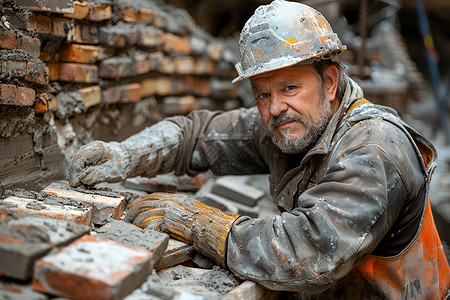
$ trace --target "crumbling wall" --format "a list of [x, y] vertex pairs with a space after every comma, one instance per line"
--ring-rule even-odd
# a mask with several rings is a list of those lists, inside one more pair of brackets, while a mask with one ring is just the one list
[[240, 105], [237, 100], [237, 89], [229, 83], [236, 74], [233, 65], [236, 59], [225, 45], [202, 30], [185, 11], [154, 0], [92, 0], [88, 1], [56, 0], [1, 0], [0, 43], [0, 152], [4, 154], [0, 158], [0, 195], [7, 189], [19, 187], [39, 189], [54, 180], [64, 178], [67, 161], [80, 146], [94, 139], [120, 141], [169, 115], [185, 114], [194, 109], [229, 109]]

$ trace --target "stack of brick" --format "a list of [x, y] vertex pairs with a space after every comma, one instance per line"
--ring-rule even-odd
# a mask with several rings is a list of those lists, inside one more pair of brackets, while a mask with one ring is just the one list
[[[234, 75], [233, 62], [223, 45], [200, 29], [185, 11], [153, 1], [135, 3], [125, 0], [115, 2], [105, 1], [84, 1], [54, 0], [60, 4], [54, 8], [36, 7], [31, 0], [15, 0], [16, 4], [24, 5], [19, 8], [11, 2], [5, 5], [1, 35], [3, 52], [17, 49], [12, 57], [2, 56], [2, 74], [26, 81], [26, 86], [2, 84], [1, 104], [35, 105], [35, 112], [40, 113], [50, 110], [56, 111], [58, 105], [68, 106], [65, 98], [78, 99], [80, 109], [59, 110], [59, 118], [70, 117], [93, 106], [136, 102], [149, 97], [156, 97], [161, 101], [165, 115], [184, 114], [196, 108], [224, 108], [224, 101], [236, 98], [237, 89], [229, 83]], [[21, 10], [21, 18], [14, 15], [17, 9]], [[40, 85], [36, 95], [34, 85]], [[12, 7], [9, 15], [8, 4]]]

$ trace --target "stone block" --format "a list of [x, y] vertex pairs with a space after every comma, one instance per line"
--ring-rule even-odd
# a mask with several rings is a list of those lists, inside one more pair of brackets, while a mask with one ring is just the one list
[[150, 230], [143, 229], [132, 224], [114, 220], [97, 229], [95, 237], [114, 241], [130, 247], [148, 250], [148, 251], [152, 252], [151, 265], [153, 268], [154, 263], [158, 261], [165, 252], [169, 242], [169, 237], [167, 234]]
[[55, 182], [45, 188], [41, 192], [42, 195], [50, 194], [59, 198], [79, 201], [88, 204], [92, 207], [92, 223], [97, 224], [104, 224], [114, 219], [120, 219], [123, 214], [125, 200], [123, 196], [119, 196], [115, 197], [107, 195], [102, 195], [100, 190], [96, 193], [92, 192], [81, 192], [71, 188], [68, 184]]
[[72, 222], [77, 224], [90, 225], [92, 213], [91, 212], [92, 208], [81, 208], [68, 205], [53, 205], [44, 203], [36, 200], [12, 196], [0, 201], [0, 214], [7, 211], [18, 212], [24, 212], [42, 216]]
[[249, 206], [255, 206], [258, 200], [262, 198], [265, 194], [265, 192], [249, 184], [240, 176], [224, 176], [217, 179], [214, 184], [211, 191], [219, 195]]
[[96, 3], [90, 3], [89, 13], [88, 14], [86, 18], [86, 20], [99, 22], [100, 21], [108, 20], [111, 18], [112, 14], [112, 8], [110, 4]]
[[86, 235], [76, 241], [53, 254], [47, 255], [36, 261], [32, 284], [34, 290], [73, 299], [122, 299], [137, 287], [144, 282], [151, 272], [151, 266], [152, 252], [142, 249], [129, 247], [113, 241], [98, 238]]
[[18, 87], [14, 85], [4, 84], [0, 84], [0, 105], [28, 106], [32, 106], [35, 101], [35, 92], [33, 89], [24, 87]]
[[182, 242], [172, 238], [170, 238], [168, 244], [167, 248], [160, 258], [154, 266], [154, 270], [159, 270], [169, 268], [174, 266], [185, 262], [189, 260], [194, 256], [195, 250], [193, 246], [189, 244]]
[[58, 80], [63, 81], [71, 82], [88, 83], [98, 83], [98, 67], [95, 65], [84, 64], [72, 63], [58, 63], [59, 72], [59, 76]]
[[36, 259], [44, 255], [54, 247], [65, 245], [85, 234], [89, 232], [90, 227], [61, 220], [48, 218], [30, 214], [16, 212], [0, 213], [0, 273], [4, 276], [16, 279], [27, 280], [31, 277], [33, 265]]
[[66, 44], [61, 47], [59, 53], [59, 61], [64, 62], [70, 62], [88, 64], [94, 64], [97, 60], [99, 53], [99, 47], [94, 45], [74, 44]]

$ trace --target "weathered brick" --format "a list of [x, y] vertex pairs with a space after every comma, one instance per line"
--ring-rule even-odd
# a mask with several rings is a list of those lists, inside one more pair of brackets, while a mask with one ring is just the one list
[[154, 263], [157, 262], [166, 250], [169, 242], [169, 236], [165, 233], [158, 232], [150, 230], [143, 229], [132, 224], [115, 220], [97, 229], [96, 232], [95, 237], [114, 241], [130, 247], [132, 247], [147, 250], [153, 252], [151, 266], [153, 267]]
[[70, 43], [72, 44], [66, 44], [61, 47], [59, 53], [59, 60], [63, 62], [74, 62], [79, 63], [92, 64], [96, 62], [99, 54], [99, 47], [92, 45], [76, 44]]
[[65, 28], [71, 27], [65, 24], [71, 22], [71, 20], [66, 18], [52, 17], [51, 16], [51, 20], [52, 24], [50, 34], [54, 36], [62, 37], [66, 37], [67, 33]]
[[188, 113], [196, 109], [197, 109], [197, 105], [196, 100], [194, 97], [190, 96], [186, 96], [182, 97], [168, 97], [164, 98], [162, 108], [164, 114], [167, 115], [183, 115]]
[[81, 2], [77, 0], [74, 0], [73, 3], [74, 8], [74, 12], [65, 14], [63, 15], [67, 18], [76, 19], [84, 19], [88, 16], [89, 12], [89, 6], [90, 6], [88, 2], [82, 0]]
[[163, 51], [172, 55], [179, 54], [185, 54], [185, 55], [189, 54], [191, 50], [190, 46], [191, 46], [189, 38], [186, 36], [178, 36], [174, 34], [170, 33], [164, 33], [162, 34], [163, 46]]
[[26, 66], [26, 73], [25, 80], [42, 85], [47, 85], [49, 80], [48, 74], [49, 72], [48, 68], [45, 64], [41, 62], [37, 62], [29, 61]]
[[95, 65], [82, 64], [74, 63], [59, 63], [59, 80], [62, 81], [75, 82], [90, 83], [94, 83], [98, 82], [98, 67]]
[[33, 291], [30, 283], [25, 283], [13, 281], [8, 281], [0, 278], [0, 299], [15, 300], [25, 300], [23, 299], [32, 300], [46, 300], [50, 298], [47, 295]]
[[88, 87], [78, 90], [79, 94], [80, 93], [84, 103], [87, 107], [89, 107], [97, 105], [101, 103], [101, 90], [100, 86], [91, 86], [93, 87]]
[[98, 37], [99, 43], [104, 46], [119, 48], [124, 48], [127, 44], [127, 38], [125, 34], [121, 31], [115, 30], [115, 28], [109, 27], [101, 27], [99, 30]]
[[57, 104], [56, 99], [52, 94], [48, 93], [41, 93], [36, 99], [36, 101], [34, 105], [34, 109], [35, 113], [39, 114], [40, 113], [44, 113], [50, 111], [55, 112], [57, 108]]
[[0, 84], [0, 104], [6, 105], [25, 106], [32, 106], [35, 101], [35, 92], [33, 89], [24, 87], [18, 87], [14, 85], [4, 84]]
[[[3, 6], [3, 17], [6, 17], [6, 20], [11, 24], [13, 28], [23, 30], [29, 30], [29, 25], [30, 27], [29, 21], [32, 15], [32, 11], [23, 10], [19, 15], [14, 9]], [[35, 28], [30, 28], [33, 29]]]
[[115, 78], [117, 79], [136, 75], [136, 66], [132, 58], [128, 56], [122, 56], [118, 57], [114, 57], [103, 60], [99, 65], [99, 77], [104, 78]]
[[155, 94], [155, 84], [156, 78], [146, 78], [141, 81], [141, 84], [142, 88], [141, 93], [142, 97], [146, 97], [151, 96]]
[[89, 232], [90, 227], [85, 225], [81, 225], [61, 220], [44, 217], [31, 214], [16, 212], [1, 213], [0, 222], [1, 233], [0, 240], [0, 275], [23, 280], [28, 280], [32, 273], [33, 264], [35, 260], [44, 255], [54, 247], [64, 245]]
[[195, 61], [193, 57], [189, 56], [179, 56], [181, 57], [177, 57], [173, 58], [174, 63], [175, 67], [175, 72], [178, 74], [184, 74], [182, 75], [189, 74], [194, 74], [195, 72]]
[[176, 70], [176, 66], [173, 58], [168, 56], [163, 56], [162, 59], [162, 65], [160, 70], [162, 73], [169, 74], [175, 74]]
[[32, 11], [37, 11], [59, 13], [73, 13], [73, 0], [42, 0], [38, 1], [32, 0], [15, 0], [14, 2], [19, 5], [27, 8]]
[[102, 94], [102, 103], [108, 104], [112, 104], [120, 102], [125, 103], [136, 102], [140, 100], [142, 96], [142, 88], [141, 84], [137, 83], [133, 83], [131, 84], [115, 86], [103, 89]]
[[207, 45], [207, 53], [209, 57], [213, 60], [218, 61], [222, 58], [222, 49], [219, 45], [212, 43]]
[[190, 91], [193, 95], [205, 97], [210, 95], [211, 91], [211, 86], [210, 82], [208, 78], [203, 78], [190, 76], [187, 79], [188, 84]]
[[165, 96], [174, 94], [173, 89], [173, 82], [174, 80], [170, 77], [158, 77], [155, 79], [154, 88], [154, 95]]
[[122, 17], [124, 21], [128, 22], [135, 23], [139, 22], [138, 12], [136, 9], [129, 7], [122, 7], [122, 11], [123, 17]]
[[99, 30], [97, 26], [93, 24], [84, 24], [76, 23], [73, 28], [71, 28], [67, 34], [67, 38], [68, 40], [76, 43], [89, 44], [95, 44], [99, 43]]
[[16, 48], [21, 49], [27, 53], [33, 56], [38, 58], [40, 55], [40, 51], [41, 43], [39, 39], [37, 38], [31, 38], [33, 37], [23, 35], [23, 36], [17, 38], [17, 41]]
[[0, 60], [1, 68], [1, 73], [13, 77], [23, 77], [26, 75], [27, 71], [27, 62], [25, 61], [21, 61], [13, 60], [7, 59], [9, 60]]
[[45, 34], [49, 34], [51, 30], [51, 27], [52, 23], [51, 18], [45, 15], [39, 14], [35, 14], [31, 16], [29, 24], [30, 28], [27, 30], [33, 29], [38, 33]]
[[146, 250], [129, 247], [109, 240], [99, 239], [87, 235], [55, 253], [47, 255], [36, 261], [32, 284], [33, 290], [75, 299], [121, 299], [145, 281], [151, 271], [151, 262], [152, 252]]
[[86, 18], [87, 20], [99, 22], [100, 21], [108, 20], [111, 18], [112, 14], [112, 9], [110, 4], [90, 3], [89, 13], [88, 14]]
[[61, 205], [53, 205], [30, 199], [12, 196], [2, 200], [0, 208], [0, 214], [8, 211], [17, 212], [24, 212], [42, 216], [72, 222], [77, 224], [90, 225], [92, 213], [91, 212], [92, 208], [80, 208], [68, 205], [63, 206]]
[[138, 17], [139, 21], [141, 21], [148, 25], [152, 24], [154, 16], [152, 10], [144, 8], [142, 8], [139, 10]]
[[92, 206], [92, 223], [97, 224], [105, 224], [110, 219], [119, 219], [122, 217], [124, 208], [124, 197], [117, 195], [117, 197], [108, 196], [97, 194], [80, 192], [72, 188], [68, 184], [55, 182], [41, 191], [42, 195], [50, 194], [60, 198], [71, 199], [88, 204]]
[[16, 34], [11, 30], [1, 27], [0, 28], [0, 48], [7, 49], [12, 50], [10, 49], [15, 49], [17, 45]]
[[214, 74], [216, 70], [216, 62], [215, 62], [210, 59], [203, 57], [195, 59], [195, 74], [202, 75], [210, 75], [210, 76]]
[[137, 46], [145, 47], [153, 49], [161, 49], [163, 45], [162, 34], [163, 36], [163, 31], [160, 29], [150, 26], [145, 26], [147, 27], [143, 27], [139, 28], [139, 38], [137, 42]]
[[161, 257], [154, 266], [154, 270], [159, 270], [171, 267], [182, 263], [187, 261], [191, 259], [195, 251], [192, 245], [170, 238], [166, 251], [162, 255]]
[[100, 45], [99, 49], [98, 58], [97, 56], [97, 61], [101, 61], [105, 59], [113, 57], [115, 54], [115, 50], [114, 48], [106, 47], [101, 47]]
[[238, 75], [237, 71], [232, 63], [224, 61], [218, 61], [216, 65], [216, 72], [215, 70], [214, 76], [221, 79], [229, 80], [229, 78], [234, 78], [238, 76]]
[[49, 77], [49, 81], [55, 81], [59, 80], [59, 64], [55, 63], [49, 63], [45, 64], [47, 65]]

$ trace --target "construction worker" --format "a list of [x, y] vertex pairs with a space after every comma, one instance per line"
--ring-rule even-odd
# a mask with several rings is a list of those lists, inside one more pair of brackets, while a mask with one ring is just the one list
[[436, 165], [436, 150], [426, 139], [401, 120], [394, 110], [364, 100], [362, 89], [349, 78], [338, 56], [345, 48], [324, 17], [317, 11], [303, 4], [277, 0], [268, 5], [260, 6], [242, 29], [240, 41], [240, 63], [236, 65], [239, 75], [234, 81], [249, 78], [257, 107], [224, 112], [194, 111], [186, 117], [177, 116], [166, 119], [121, 142], [91, 142], [74, 155], [70, 163], [69, 180], [72, 185], [115, 182], [138, 175], [151, 177], [173, 171], [178, 175], [194, 175], [211, 169], [216, 175], [269, 173], [270, 188], [274, 203], [279, 206], [281, 214], [272, 217], [256, 218], [228, 214], [180, 194], [155, 193], [129, 204], [129, 214], [136, 225], [166, 232], [173, 237], [193, 244], [196, 249], [229, 269], [239, 278], [253, 280], [270, 289], [284, 291], [294, 298], [306, 299], [444, 299], [449, 292], [450, 284], [449, 267], [432, 217], [428, 196], [431, 175]]

